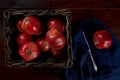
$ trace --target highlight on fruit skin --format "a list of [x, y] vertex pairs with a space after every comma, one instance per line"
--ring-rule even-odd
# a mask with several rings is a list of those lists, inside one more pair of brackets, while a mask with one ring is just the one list
[[104, 30], [99, 30], [95, 32], [93, 36], [93, 40], [94, 46], [98, 49], [106, 49], [110, 48], [113, 42], [112, 41], [112, 37], [108, 31]]

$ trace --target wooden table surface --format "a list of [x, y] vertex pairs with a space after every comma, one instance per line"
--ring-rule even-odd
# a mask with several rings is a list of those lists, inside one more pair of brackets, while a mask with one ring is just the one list
[[[71, 9], [72, 13], [72, 21], [71, 19], [72, 25], [73, 25], [84, 20], [86, 20], [94, 18], [98, 20], [111, 29], [118, 38], [120, 40], [120, 5], [120, 1], [118, 0], [92, 0], [94, 1], [88, 0], [52, 0], [15, 0], [17, 1], [11, 0], [5, 0], [2, 2], [0, 2], [1, 12], [6, 9], [7, 8], [34, 8], [43, 9], [60, 8], [67, 8]], [[42, 69], [31, 67], [27, 68], [15, 67], [9, 67], [5, 65], [5, 41], [4, 43], [5, 38], [3, 22], [2, 23], [3, 19], [2, 14], [0, 13], [0, 49], [0, 80], [64, 80], [63, 75], [64, 74], [60, 71], [55, 71], [59, 69], [52, 69], [54, 70], [49, 69], [45, 70], [48, 72], [41, 71]], [[74, 30], [75, 26], [71, 26], [72, 28], [72, 30]]]

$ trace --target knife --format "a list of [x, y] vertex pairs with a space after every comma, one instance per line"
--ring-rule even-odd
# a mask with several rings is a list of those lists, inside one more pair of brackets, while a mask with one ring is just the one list
[[94, 70], [97, 72], [97, 66], [93, 58], [91, 50], [89, 44], [87, 40], [84, 32], [82, 32], [86, 43], [88, 47], [89, 50], [88, 51], [89, 54], [93, 65]]

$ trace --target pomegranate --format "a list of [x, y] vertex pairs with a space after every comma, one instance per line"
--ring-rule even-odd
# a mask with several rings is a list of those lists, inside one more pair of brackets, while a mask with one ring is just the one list
[[26, 16], [23, 20], [21, 25], [25, 33], [30, 34], [30, 35], [37, 34], [41, 29], [41, 23], [40, 22], [36, 17], [32, 16]]
[[17, 37], [17, 42], [19, 46], [25, 44], [27, 42], [33, 41], [32, 40], [32, 36], [25, 33], [20, 33]]
[[48, 43], [45, 39], [46, 38], [38, 38], [36, 42], [38, 44], [41, 51], [46, 52], [50, 51], [50, 47]]
[[34, 42], [28, 42], [24, 44], [25, 45], [20, 46], [19, 50], [19, 54], [23, 59], [25, 61], [31, 61], [35, 59], [40, 55], [40, 51], [38, 45]]
[[49, 30], [48, 31], [46, 34], [46, 40], [52, 49], [58, 50], [63, 48], [65, 45], [66, 44], [66, 40], [63, 34], [61, 33], [56, 29], [53, 28]]
[[17, 23], [17, 29], [21, 32], [23, 32], [22, 23], [23, 20], [19, 20]]
[[47, 24], [49, 29], [54, 28], [58, 29], [60, 32], [64, 32], [65, 30], [65, 26], [61, 20], [56, 18], [53, 18], [48, 20], [48, 24]]
[[93, 37], [93, 41], [96, 48], [101, 49], [108, 49], [112, 44], [112, 38], [110, 34], [110, 33], [105, 30], [99, 30], [95, 32]]

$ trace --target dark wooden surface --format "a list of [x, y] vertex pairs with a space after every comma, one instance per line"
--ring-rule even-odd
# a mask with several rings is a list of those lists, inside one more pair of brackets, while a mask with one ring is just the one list
[[[72, 21], [71, 19], [72, 24], [73, 25], [84, 20], [90, 19], [94, 18], [98, 20], [111, 29], [118, 38], [120, 41], [120, 1], [118, 0], [92, 0], [94, 1], [88, 0], [52, 0], [5, 0], [1, 2], [0, 3], [1, 11], [5, 9], [6, 8], [37, 8], [42, 9], [59, 8], [70, 8], [72, 12]], [[4, 57], [5, 51], [5, 44], [4, 42], [5, 38], [3, 22], [3, 18], [4, 17], [0, 16], [0, 52], [0, 80], [63, 80], [62, 74], [63, 75], [60, 71], [55, 71], [59, 69], [52, 69], [54, 70], [49, 69], [45, 70], [48, 72], [41, 71], [42, 69], [31, 67], [27, 68], [15, 67], [9, 67], [5, 65]], [[74, 27], [72, 26], [72, 30], [74, 30], [75, 26]]]
[[116, 8], [120, 7], [120, 1], [118, 0], [1, 0], [0, 5], [0, 7], [7, 8], [13, 7], [16, 8], [16, 7], [19, 8], [81, 8], [79, 7], [84, 8]]

